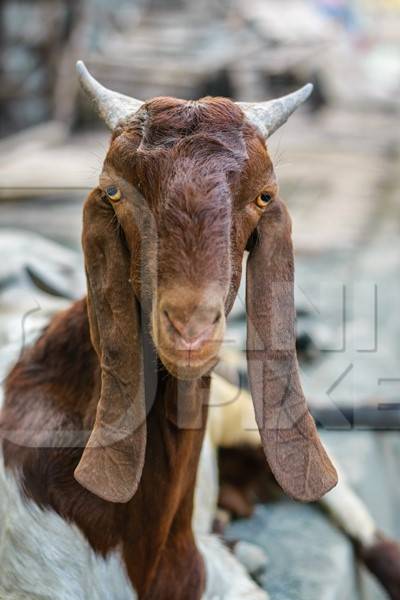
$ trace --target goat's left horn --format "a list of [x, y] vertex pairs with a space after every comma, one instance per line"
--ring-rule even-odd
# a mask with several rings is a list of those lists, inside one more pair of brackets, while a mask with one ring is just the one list
[[115, 128], [119, 122], [131, 116], [142, 106], [143, 102], [134, 98], [112, 91], [103, 86], [91, 75], [82, 61], [78, 61], [76, 67], [80, 84], [90, 99], [93, 101], [100, 116], [111, 130]]
[[246, 115], [249, 121], [257, 127], [267, 139], [269, 137], [282, 126], [301, 104], [305, 102], [310, 96], [313, 90], [313, 84], [308, 84], [297, 91], [288, 95], [271, 101], [250, 103], [239, 102], [237, 103]]

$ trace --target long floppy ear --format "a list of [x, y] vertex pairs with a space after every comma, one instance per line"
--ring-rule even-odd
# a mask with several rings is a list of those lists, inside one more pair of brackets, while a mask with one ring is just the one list
[[101, 392], [95, 421], [91, 435], [75, 472], [75, 477], [80, 484], [93, 493], [110, 502], [124, 503], [130, 500], [136, 491], [141, 477], [144, 461], [146, 441], [146, 421], [144, 393], [142, 347], [138, 302], [131, 287], [129, 274], [130, 262], [129, 252], [117, 226], [113, 207], [102, 199], [102, 192], [97, 188], [89, 196], [84, 207], [83, 235], [82, 239], [85, 258], [88, 292], [88, 308], [91, 337], [101, 368]]
[[308, 410], [300, 383], [295, 346], [295, 311], [293, 294], [294, 268], [290, 217], [282, 201], [276, 200], [267, 208], [258, 225], [257, 236], [249, 255], [247, 266], [247, 313], [248, 317], [247, 350], [249, 376], [257, 423], [260, 433], [265, 454], [273, 474], [284, 491], [295, 499], [303, 501], [315, 501], [337, 484], [337, 474], [320, 440], [313, 420]]

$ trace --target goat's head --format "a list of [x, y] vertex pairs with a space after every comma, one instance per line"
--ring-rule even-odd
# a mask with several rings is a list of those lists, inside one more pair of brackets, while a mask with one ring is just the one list
[[[293, 261], [288, 214], [278, 195], [277, 185], [265, 141], [310, 94], [311, 85], [283, 99], [259, 104], [238, 104], [224, 98], [208, 98], [195, 102], [160, 97], [145, 103], [112, 92], [99, 85], [80, 62], [78, 68], [83, 86], [114, 133], [97, 188], [90, 194], [85, 206], [83, 242], [88, 280], [88, 302], [92, 339], [102, 367], [102, 390], [95, 427], [76, 474], [82, 484], [111, 501], [127, 501], [136, 490], [143, 465], [145, 441], [145, 410], [139, 320], [148, 321], [156, 350], [166, 369], [179, 379], [197, 379], [214, 366], [224, 334], [225, 318], [233, 303], [240, 283], [242, 258], [246, 247], [251, 251], [248, 270], [249, 351], [254, 352], [249, 366], [257, 417], [271, 466], [282, 473], [281, 484], [295, 496], [301, 495], [287, 470], [288, 456], [277, 456], [267, 437], [280, 436], [274, 447], [296, 435], [302, 453], [311, 438], [314, 450], [312, 460], [322, 463], [327, 473], [323, 484], [302, 496], [316, 496], [332, 484], [333, 475], [307, 411], [298, 380], [293, 334]], [[119, 474], [115, 476], [109, 466], [117, 461]], [[125, 483], [121, 487], [121, 472]]]

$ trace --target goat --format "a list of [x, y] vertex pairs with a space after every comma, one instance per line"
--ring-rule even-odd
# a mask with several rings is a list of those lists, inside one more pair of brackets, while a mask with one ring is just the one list
[[[192, 526], [193, 500], [197, 468], [204, 435], [211, 371], [217, 361], [226, 322], [240, 283], [242, 258], [247, 248], [248, 366], [256, 417], [266, 458], [278, 482], [289, 495], [306, 502], [319, 498], [337, 483], [337, 474], [321, 443], [301, 390], [295, 349], [293, 289], [293, 256], [288, 211], [279, 196], [273, 168], [266, 146], [266, 138], [277, 130], [311, 93], [311, 85], [283, 98], [266, 103], [244, 104], [220, 98], [207, 98], [194, 102], [162, 97], [144, 103], [103, 88], [79, 62], [80, 82], [113, 133], [98, 185], [89, 195], [84, 206], [82, 239], [87, 280], [87, 297], [54, 318], [37, 342], [25, 351], [8, 376], [0, 424], [5, 469], [1, 479], [12, 515], [3, 515], [6, 522], [3, 539], [29, 545], [31, 558], [43, 543], [45, 559], [29, 584], [14, 552], [8, 562], [9, 572], [0, 589], [7, 598], [131, 598], [134, 591], [140, 599], [155, 599], [242, 598], [243, 590], [232, 586], [231, 566], [225, 571], [214, 557], [224, 552], [215, 537], [196, 541]], [[53, 574], [66, 572], [58, 590], [53, 587], [46, 595], [37, 578], [45, 578], [48, 560], [54, 562]], [[266, 598], [262, 591], [252, 588], [252, 597]]]

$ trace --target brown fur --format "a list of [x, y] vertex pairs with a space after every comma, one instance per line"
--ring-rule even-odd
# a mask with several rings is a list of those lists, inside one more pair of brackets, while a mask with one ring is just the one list
[[269, 502], [275, 498], [277, 488], [276, 483], [266, 463], [262, 448], [244, 445], [230, 448], [219, 448], [218, 453], [219, 493], [218, 506], [229, 513], [234, 518], [247, 518], [252, 515], [256, 504]]
[[[263, 140], [234, 103], [223, 99], [205, 99], [195, 103], [160, 97], [146, 104], [130, 122], [115, 130], [98, 187], [88, 197], [84, 211], [83, 243], [88, 283], [88, 298], [55, 319], [32, 349], [27, 349], [7, 379], [5, 405], [0, 419], [6, 465], [21, 472], [26, 494], [80, 527], [95, 550], [103, 554], [120, 545], [130, 578], [142, 599], [197, 600], [205, 587], [203, 565], [195, 546], [191, 526], [194, 484], [203, 435], [209, 385], [208, 374], [217, 359], [218, 348], [223, 335], [224, 319], [210, 321], [210, 337], [197, 352], [182, 352], [173, 347], [174, 325], [162, 309], [163, 298], [172, 292], [182, 299], [182, 321], [200, 320], [195, 308], [185, 316], [185, 303], [200, 304], [212, 285], [213, 311], [229, 313], [239, 286], [243, 253], [250, 237], [260, 222], [262, 241], [254, 247], [268, 254], [274, 249], [263, 242], [270, 237], [280, 250], [275, 261], [263, 263], [259, 252], [254, 254], [259, 275], [252, 273], [254, 302], [265, 305], [263, 282], [267, 277], [292, 282], [286, 264], [292, 265], [289, 222], [277, 192], [272, 166]], [[289, 431], [297, 431], [297, 418], [301, 417], [302, 444], [295, 434], [294, 463], [302, 465], [312, 446], [317, 451], [308, 473], [297, 467], [294, 483], [290, 479], [290, 461], [285, 459], [282, 480], [294, 495], [322, 493], [334, 484], [333, 471], [316, 438], [303, 400]], [[254, 200], [264, 190], [275, 198], [263, 214], [256, 206]], [[123, 199], [113, 204], [104, 193], [110, 184], [119, 186]], [[256, 388], [256, 407], [276, 401], [266, 393], [263, 401]], [[278, 473], [281, 469], [272, 446], [268, 451]], [[287, 421], [293, 402], [280, 405]], [[302, 479], [310, 474], [312, 486]], [[285, 445], [291, 442], [283, 431]]]
[[391, 600], [400, 600], [400, 545], [396, 542], [381, 535], [374, 545], [368, 548], [362, 548], [358, 550], [361, 558], [367, 567], [383, 585]]

